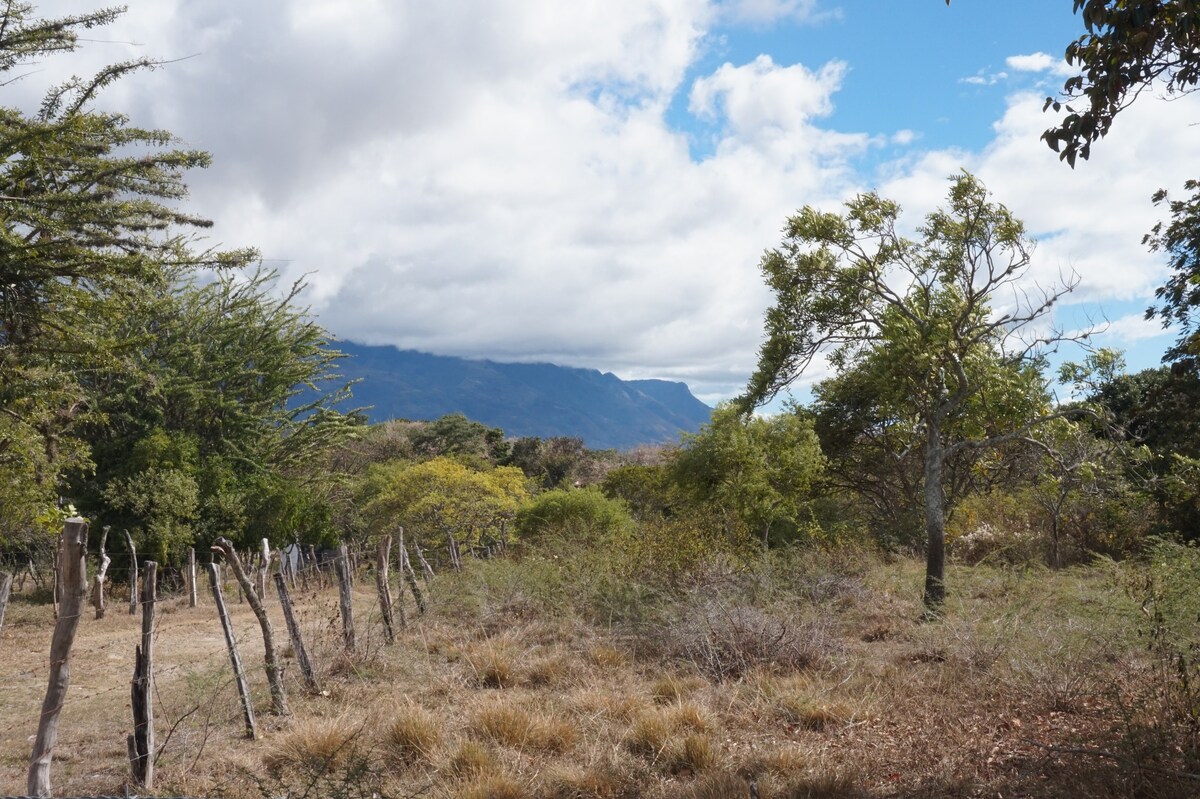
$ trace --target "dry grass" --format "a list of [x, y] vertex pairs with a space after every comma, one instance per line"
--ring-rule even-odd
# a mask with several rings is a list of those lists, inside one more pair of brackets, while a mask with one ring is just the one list
[[[327, 775], [322, 791], [339, 799], [394, 798], [410, 795], [552, 799], [710, 799], [747, 796], [753, 780], [762, 799], [1011, 796], [1169, 799], [1195, 793], [1195, 784], [1163, 774], [1177, 762], [1150, 725], [1155, 675], [1137, 635], [1143, 616], [1100, 570], [1021, 574], [986, 567], [954, 568], [944, 621], [919, 625], [920, 565], [901, 561], [858, 570], [853, 579], [824, 579], [810, 563], [792, 590], [781, 577], [742, 596], [727, 583], [702, 603], [689, 591], [641, 620], [625, 605], [621, 623], [586, 624], [568, 602], [524, 603], [519, 617], [504, 617], [506, 605], [489, 605], [471, 569], [433, 581], [430, 615], [413, 619], [394, 647], [380, 645], [373, 585], [361, 580], [355, 598], [362, 652], [341, 657], [334, 587], [297, 596], [301, 622], [322, 677], [324, 696], [304, 693], [294, 664], [287, 669], [294, 720], [269, 716], [256, 624], [247, 605], [230, 604], [259, 713], [261, 742], [245, 742], [220, 630], [210, 605], [160, 614], [156, 650], [160, 744], [157, 791], [163, 795], [210, 795], [233, 799], [303, 793], [280, 776], [295, 771]], [[122, 794], [126, 789], [127, 693], [139, 623], [115, 600], [106, 619], [81, 622], [52, 775], [55, 795]], [[16, 599], [0, 640], [6, 689], [0, 697], [0, 794], [20, 794], [46, 678], [50, 607]], [[1033, 743], [1054, 747], [1105, 750], [1125, 759], [1064, 754]], [[499, 562], [471, 567], [499, 571], [519, 585], [520, 564]], [[542, 605], [557, 606], [556, 615], [532, 615]]]
[[382, 740], [384, 751], [392, 762], [402, 767], [408, 767], [423, 762], [431, 762], [442, 739], [442, 733], [438, 722], [428, 711], [416, 706], [409, 706], [402, 709], [398, 716], [387, 726], [383, 733]]

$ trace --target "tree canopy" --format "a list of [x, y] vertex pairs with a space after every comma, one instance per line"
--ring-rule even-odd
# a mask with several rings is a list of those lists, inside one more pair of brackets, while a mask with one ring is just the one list
[[1019, 437], [1054, 415], [1041, 374], [1043, 348], [1062, 337], [1039, 327], [1058, 298], [1074, 284], [1038, 291], [1023, 284], [1032, 246], [1021, 223], [970, 174], [954, 176], [945, 208], [929, 214], [917, 241], [898, 235], [899, 205], [872, 193], [851, 199], [842, 215], [806, 207], [787, 222], [783, 243], [763, 256], [760, 266], [776, 298], [768, 312], [758, 366], [740, 403], [744, 411], [763, 402], [802, 376], [814, 359], [825, 354], [838, 373], [857, 372], [871, 387], [883, 411], [903, 432], [907, 445], [922, 452], [924, 512], [927, 541], [926, 604], [935, 610], [944, 598], [945, 466], [959, 452], [999, 445]]

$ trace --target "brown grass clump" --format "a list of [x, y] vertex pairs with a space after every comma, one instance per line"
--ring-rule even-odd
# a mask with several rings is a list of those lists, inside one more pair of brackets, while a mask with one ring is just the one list
[[776, 698], [773, 703], [776, 713], [786, 721], [806, 729], [819, 732], [844, 723], [851, 717], [851, 712], [845, 705], [835, 702], [820, 701], [807, 694], [795, 693], [786, 693]]
[[751, 795], [748, 781], [735, 774], [724, 772], [717, 772], [700, 777], [691, 784], [677, 789], [669, 794], [670, 799], [740, 799]]
[[557, 685], [563, 681], [570, 671], [567, 661], [561, 656], [554, 656], [541, 659], [531, 664], [525, 673], [524, 684], [531, 687], [545, 687]]
[[545, 775], [539, 795], [540, 799], [609, 799], [626, 794], [627, 782], [612, 767], [592, 768], [584, 768], [569, 766], [558, 766], [550, 769]]
[[510, 704], [504, 704], [485, 708], [478, 712], [471, 729], [477, 734], [489, 738], [499, 743], [516, 748], [558, 753], [568, 750], [575, 742], [578, 736], [575, 728], [567, 722], [539, 713], [532, 713]]
[[290, 729], [278, 737], [263, 756], [263, 762], [270, 773], [276, 774], [289, 770], [295, 770], [310, 774], [321, 774], [346, 767], [354, 757], [355, 739], [362, 728], [344, 717], [308, 719], [296, 722]]
[[599, 717], [623, 723], [628, 722], [647, 708], [647, 703], [643, 698], [633, 695], [621, 693], [617, 694], [588, 688], [574, 696], [571, 703], [581, 715]]
[[532, 795], [524, 786], [509, 777], [501, 775], [489, 775], [481, 778], [462, 787], [455, 795], [459, 799], [529, 799]]
[[668, 718], [673, 728], [678, 729], [689, 729], [696, 732], [707, 732], [711, 726], [711, 722], [708, 716], [700, 706], [692, 703], [684, 703], [672, 709]]
[[684, 736], [681, 740], [673, 741], [666, 752], [666, 760], [669, 770], [673, 773], [697, 773], [709, 768], [715, 763], [717, 756], [717, 751], [711, 739], [706, 735], [694, 733]]
[[593, 665], [602, 669], [611, 670], [619, 669], [628, 665], [629, 661], [628, 655], [622, 651], [611, 646], [599, 644], [589, 647], [585, 654], [585, 659]]
[[497, 769], [495, 759], [490, 751], [481, 744], [474, 741], [463, 741], [451, 756], [446, 765], [446, 770], [452, 775], [459, 778], [469, 778], [494, 773]]
[[404, 709], [398, 717], [394, 719], [384, 732], [383, 739], [384, 750], [393, 761], [402, 766], [410, 766], [419, 762], [429, 762], [441, 741], [442, 735], [436, 719], [428, 712], [417, 706], [411, 706]]
[[682, 677], [674, 675], [668, 675], [656, 681], [652, 687], [651, 692], [655, 702], [662, 704], [669, 704], [681, 702], [705, 684], [703, 680], [695, 677]]
[[672, 731], [671, 726], [662, 713], [650, 713], [642, 716], [635, 721], [625, 736], [624, 743], [627, 750], [636, 755], [653, 759], [658, 757], [665, 748], [669, 740]]
[[515, 683], [517, 671], [513, 652], [503, 644], [489, 641], [475, 650], [464, 655], [463, 660], [473, 673], [474, 682], [483, 688], [507, 688]]

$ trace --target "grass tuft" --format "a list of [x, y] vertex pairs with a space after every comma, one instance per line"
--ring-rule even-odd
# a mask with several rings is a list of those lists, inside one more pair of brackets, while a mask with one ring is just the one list
[[417, 706], [411, 706], [404, 709], [385, 730], [383, 737], [384, 750], [393, 762], [403, 767], [411, 766], [419, 762], [430, 762], [441, 741], [442, 735], [436, 719], [428, 712]]

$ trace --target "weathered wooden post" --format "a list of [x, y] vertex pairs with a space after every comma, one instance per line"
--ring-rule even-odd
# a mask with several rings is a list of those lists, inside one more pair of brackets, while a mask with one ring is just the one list
[[127, 529], [123, 530], [123, 532], [129, 552], [130, 564], [130, 571], [129, 586], [130, 590], [129, 611], [129, 615], [136, 615], [139, 597], [139, 569], [137, 559], [137, 552], [132, 538]]
[[351, 652], [355, 651], [355, 632], [353, 620], [350, 569], [350, 563], [346, 544], [339, 544], [339, 553], [335, 563], [339, 585], [339, 603], [343, 627], [344, 643], [346, 650]]
[[257, 736], [256, 725], [251, 697], [226, 606], [223, 598], [218, 563], [209, 563], [209, 581], [215, 604], [222, 627], [243, 710], [247, 738], [254, 740]]
[[141, 643], [135, 650], [135, 668], [131, 686], [131, 705], [134, 722], [134, 732], [127, 737], [127, 747], [133, 780], [147, 790], [153, 789], [155, 743], [153, 709], [153, 635], [157, 596], [156, 588], [157, 562], [147, 560], [141, 591], [142, 620]]
[[417, 605], [419, 614], [424, 615], [426, 611], [426, 604], [421, 591], [417, 584], [415, 571], [412, 566], [404, 540], [404, 530], [401, 526], [398, 535], [398, 556], [401, 562], [400, 568]]
[[14, 578], [12, 574], [7, 572], [0, 572], [0, 634], [3, 630], [4, 620]]
[[34, 797], [47, 797], [51, 795], [50, 770], [59, 717], [69, 685], [71, 649], [81, 616], [88, 587], [86, 565], [88, 524], [83, 518], [73, 517], [65, 521], [60, 543], [60, 555], [58, 562], [62, 574], [58, 582], [62, 589], [62, 603], [51, 642], [49, 679], [31, 757], [27, 781], [27, 794]]
[[95, 619], [103, 619], [106, 611], [106, 602], [104, 594], [104, 587], [107, 570], [111, 561], [106, 552], [106, 541], [110, 526], [103, 526], [98, 554], [99, 566], [94, 579], [92, 591], [92, 603], [95, 610]]
[[386, 534], [380, 538], [377, 546], [375, 575], [377, 591], [386, 642], [392, 645], [395, 641], [395, 622], [393, 604], [388, 583], [391, 536]]
[[278, 657], [273, 635], [272, 626], [261, 599], [256, 593], [232, 543], [227, 539], [222, 537], [217, 539], [212, 549], [224, 556], [231, 567], [260, 625], [264, 644], [264, 663], [272, 698], [273, 711], [279, 715], [291, 715], [287, 704], [285, 687], [283, 681], [283, 666]]
[[188, 553], [188, 567], [187, 575], [189, 603], [189, 608], [195, 608], [197, 605], [197, 590], [195, 548], [189, 548]]
[[290, 595], [282, 571], [282, 560], [281, 567], [274, 575], [275, 584], [288, 631], [298, 663], [308, 689], [315, 693], [319, 691], [319, 687], [303, 641], [300, 628], [295, 619], [293, 606], [290, 599]]
[[426, 559], [422, 549], [418, 543], [414, 542], [414, 549], [422, 568], [422, 577], [427, 586], [434, 577], [434, 571]]
[[259, 562], [256, 577], [255, 587], [261, 601], [265, 602], [267, 597], [266, 587], [268, 570], [271, 559], [271, 551], [268, 539], [264, 538], [261, 541], [261, 547], [258, 557]]

